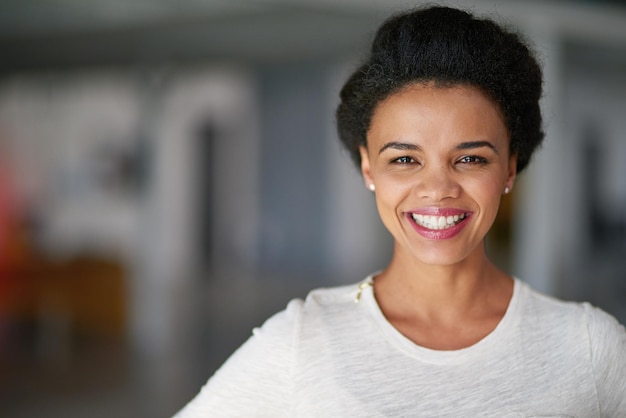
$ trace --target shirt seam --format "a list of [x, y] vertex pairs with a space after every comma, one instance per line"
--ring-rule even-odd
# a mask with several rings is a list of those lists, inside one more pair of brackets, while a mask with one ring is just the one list
[[594, 365], [594, 359], [592, 343], [591, 334], [589, 323], [589, 309], [587, 304], [583, 304], [584, 322], [585, 326], [588, 352], [593, 383], [595, 394], [596, 406], [597, 406], [599, 415], [602, 416], [602, 410], [599, 398], [598, 383], [596, 371]]
[[289, 379], [289, 398], [290, 412], [289, 416], [296, 416], [295, 385], [294, 381], [295, 377], [295, 371], [298, 355], [298, 343], [300, 335], [302, 323], [302, 318], [304, 306], [303, 307], [304, 301], [300, 305], [296, 315], [294, 327], [291, 340], [291, 349]]

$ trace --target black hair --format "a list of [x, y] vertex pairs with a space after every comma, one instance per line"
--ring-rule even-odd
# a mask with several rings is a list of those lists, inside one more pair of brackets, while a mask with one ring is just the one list
[[477, 87], [500, 107], [510, 138], [510, 152], [517, 155], [517, 173], [527, 166], [533, 153], [543, 140], [542, 120], [539, 104], [542, 92], [542, 72], [531, 51], [518, 34], [507, 30], [490, 20], [477, 18], [465, 11], [446, 7], [435, 6], [421, 9], [416, 9], [391, 17], [383, 23], [377, 32], [367, 59], [349, 78], [339, 94], [341, 100], [336, 112], [337, 126], [340, 139], [349, 152], [354, 162], [359, 166], [361, 161], [359, 146], [366, 145], [366, 137], [374, 111], [381, 101], [410, 84], [432, 82], [441, 87], [464, 85]]

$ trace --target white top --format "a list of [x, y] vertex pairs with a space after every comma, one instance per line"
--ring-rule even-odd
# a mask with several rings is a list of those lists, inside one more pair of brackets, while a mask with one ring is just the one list
[[538, 293], [516, 279], [513, 296], [501, 322], [487, 337], [467, 348], [449, 351], [432, 350], [417, 345], [402, 335], [386, 320], [376, 301], [371, 286], [364, 289], [359, 303], [354, 302], [358, 285], [315, 290], [304, 301], [296, 299], [290, 302], [285, 310], [273, 316], [240, 348], [230, 358], [176, 418], [209, 417], [583, 417], [626, 417], [626, 330], [614, 318], [589, 304], [566, 303]]

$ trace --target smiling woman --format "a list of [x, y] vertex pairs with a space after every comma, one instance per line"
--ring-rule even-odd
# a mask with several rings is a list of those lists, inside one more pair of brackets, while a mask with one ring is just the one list
[[305, 301], [293, 300], [284, 311], [269, 319], [223, 366], [179, 416], [361, 416], [524, 417], [540, 416], [623, 417], [626, 410], [626, 331], [613, 317], [587, 304], [563, 302], [541, 294], [492, 264], [485, 251], [485, 236], [494, 223], [502, 195], [512, 190], [517, 174], [525, 168], [543, 137], [539, 107], [542, 79], [538, 64], [519, 37], [494, 23], [455, 9], [433, 6], [392, 17], [378, 31], [369, 58], [353, 74], [343, 88], [337, 118], [340, 137], [360, 169], [367, 188], [373, 192], [381, 219], [394, 239], [393, 258], [385, 268], [355, 285], [312, 291]]
[[377, 282], [380, 287], [394, 268], [410, 267], [425, 273], [430, 265], [456, 265], [461, 272], [468, 263], [487, 262], [482, 241], [494, 221], [504, 189], [512, 188], [516, 173], [516, 157], [510, 154], [508, 133], [498, 106], [474, 87], [438, 87], [431, 83], [418, 83], [409, 85], [380, 103], [377, 107], [367, 134], [367, 145], [360, 145], [361, 167], [365, 183], [375, 185], [378, 209], [383, 222], [399, 246], [388, 269], [379, 275]]

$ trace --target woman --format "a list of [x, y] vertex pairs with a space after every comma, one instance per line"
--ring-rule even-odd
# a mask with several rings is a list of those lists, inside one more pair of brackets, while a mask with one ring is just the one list
[[379, 28], [367, 61], [350, 77], [343, 89], [337, 115], [340, 138], [360, 168], [367, 188], [373, 191], [381, 219], [394, 238], [394, 252], [388, 267], [357, 285], [313, 291], [304, 301], [291, 301], [286, 310], [269, 319], [209, 381], [198, 396], [180, 413], [179, 417], [230, 416], [350, 416], [527, 417], [531, 416], [626, 417], [626, 331], [613, 317], [587, 304], [566, 303], [541, 295], [496, 267], [486, 256], [484, 238], [494, 221], [502, 195], [511, 191], [517, 174], [523, 170], [543, 138], [539, 102], [542, 81], [539, 66], [519, 37], [492, 23], [451, 8], [431, 7], [392, 17]]

